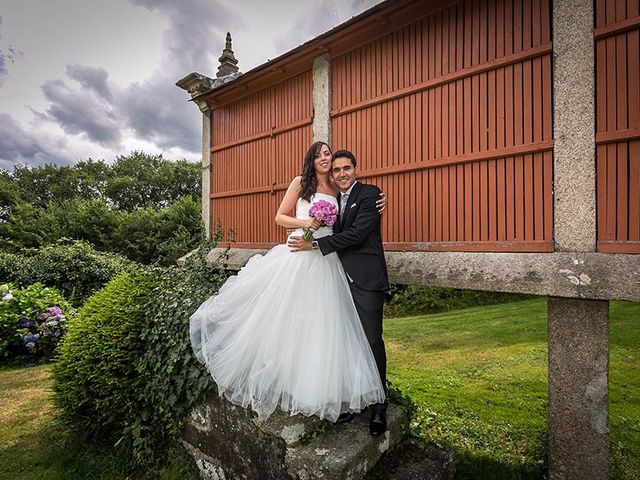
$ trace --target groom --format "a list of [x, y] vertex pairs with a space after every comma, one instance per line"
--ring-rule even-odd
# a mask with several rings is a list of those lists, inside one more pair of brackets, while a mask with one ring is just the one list
[[[357, 182], [356, 157], [348, 149], [334, 152], [332, 164], [332, 175], [335, 183], [341, 192], [338, 198], [340, 212], [333, 229], [335, 234], [307, 242], [298, 237], [291, 237], [288, 244], [292, 251], [319, 249], [323, 255], [337, 251], [347, 276], [354, 302], [375, 359], [383, 386], [386, 392], [386, 355], [382, 332], [382, 317], [384, 298], [384, 291], [388, 289], [388, 282], [386, 266], [382, 244], [380, 215], [376, 207], [376, 202], [380, 195], [380, 190], [375, 186]], [[370, 433], [376, 436], [386, 432], [386, 403], [371, 405]], [[354, 414], [342, 415], [339, 422], [351, 421]]]

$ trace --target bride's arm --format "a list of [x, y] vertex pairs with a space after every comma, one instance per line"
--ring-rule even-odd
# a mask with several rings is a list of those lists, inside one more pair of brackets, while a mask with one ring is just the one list
[[297, 199], [299, 198], [301, 182], [301, 177], [299, 176], [294, 178], [288, 188], [275, 216], [275, 222], [280, 226], [287, 228], [311, 228], [317, 223], [313, 218], [307, 219], [299, 219], [290, 216], [285, 213], [294, 210]]

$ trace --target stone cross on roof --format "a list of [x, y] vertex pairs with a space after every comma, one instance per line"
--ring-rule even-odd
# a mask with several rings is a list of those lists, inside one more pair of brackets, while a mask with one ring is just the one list
[[234, 55], [232, 48], [232, 43], [231, 36], [229, 32], [227, 32], [226, 37], [226, 44], [221, 56], [219, 57], [220, 65], [216, 76], [219, 78], [238, 72], [237, 62], [238, 62]]

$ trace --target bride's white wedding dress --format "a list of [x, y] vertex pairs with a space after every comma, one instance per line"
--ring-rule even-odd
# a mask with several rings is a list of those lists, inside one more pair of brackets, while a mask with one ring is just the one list
[[[335, 421], [341, 413], [351, 411], [358, 412], [368, 405], [384, 401], [384, 394], [375, 361], [355, 308], [344, 271], [336, 252], [324, 256], [317, 250], [292, 253], [286, 244], [276, 246], [265, 254], [252, 257], [236, 276], [230, 277], [217, 294], [204, 302], [190, 318], [190, 330], [192, 346], [197, 358], [205, 364], [217, 384], [219, 393], [235, 404], [255, 410], [261, 420], [267, 417], [278, 407], [293, 414], [313, 415]], [[307, 219], [309, 209], [314, 200], [322, 199], [337, 204], [336, 198], [317, 192], [309, 202], [299, 198], [296, 204], [296, 218]], [[333, 233], [331, 227], [322, 227], [313, 234], [317, 238]]]

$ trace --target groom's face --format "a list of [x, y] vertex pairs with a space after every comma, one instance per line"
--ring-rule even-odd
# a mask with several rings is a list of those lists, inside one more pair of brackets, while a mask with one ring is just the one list
[[338, 157], [333, 160], [332, 165], [332, 176], [336, 185], [341, 191], [346, 192], [356, 180], [357, 174], [357, 170], [353, 165], [350, 159], [345, 157]]

